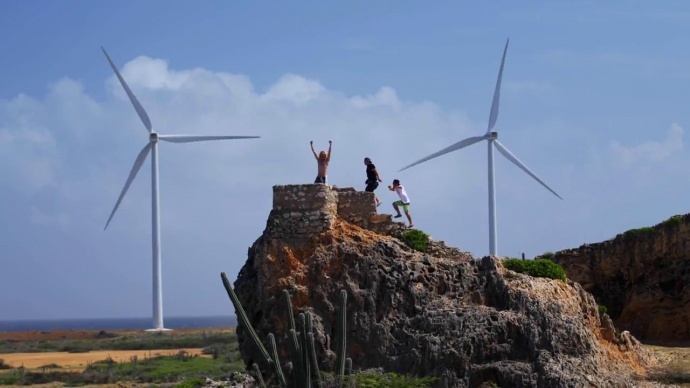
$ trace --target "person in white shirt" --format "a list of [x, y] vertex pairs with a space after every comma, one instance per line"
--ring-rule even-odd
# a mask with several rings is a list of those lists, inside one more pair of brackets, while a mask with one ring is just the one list
[[401, 185], [399, 180], [395, 179], [392, 186], [388, 186], [390, 191], [394, 191], [399, 195], [400, 200], [393, 202], [393, 206], [397, 214], [393, 218], [398, 218], [402, 217], [400, 210], [401, 206], [409, 222], [409, 229], [414, 227], [412, 219], [409, 210], [410, 201], [408, 196], [403, 186]]

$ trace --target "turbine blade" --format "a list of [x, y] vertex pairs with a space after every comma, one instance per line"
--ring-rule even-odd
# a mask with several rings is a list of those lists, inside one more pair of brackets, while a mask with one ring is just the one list
[[505, 46], [497, 80], [493, 97], [487, 133], [491, 132], [495, 125], [498, 117], [499, 109], [500, 92], [502, 79], [503, 70], [509, 42], [509, 38], [505, 45]]
[[240, 139], [244, 139], [261, 138], [258, 136], [216, 136], [194, 135], [159, 135], [158, 139], [162, 140], [175, 143], [184, 143], [204, 141], [219, 140]]
[[152, 126], [149, 118], [146, 112], [142, 106], [134, 95], [129, 87], [112, 61], [105, 49], [102, 46], [102, 49], [107, 59], [124, 89], [141, 120], [145, 126], [149, 133], [152, 132]]
[[397, 171], [399, 172], [421, 163], [453, 151], [458, 150], [486, 139], [486, 137], [482, 136], [476, 136], [465, 139], [450, 146], [430, 155], [415, 162]]
[[497, 140], [494, 140], [494, 143], [500, 153], [517, 166], [537, 181], [543, 186], [560, 199], [564, 199], [547, 185], [539, 178], [524, 165], [519, 159], [506, 148]]
[[117, 201], [105, 226], [104, 231], [108, 226], [132, 182], [140, 169], [146, 158], [151, 148], [151, 143], [149, 142], [140, 152], [137, 157], [128, 177]]

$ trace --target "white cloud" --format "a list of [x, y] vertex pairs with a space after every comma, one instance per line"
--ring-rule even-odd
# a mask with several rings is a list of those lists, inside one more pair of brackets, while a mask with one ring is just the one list
[[[247, 76], [201, 69], [172, 70], [164, 60], [139, 57], [123, 65], [123, 75], [146, 110], [156, 130], [165, 133], [260, 135], [262, 139], [188, 144], [159, 143], [164, 291], [167, 315], [212, 314], [226, 301], [218, 285], [207, 280], [222, 270], [235, 275], [246, 258], [246, 249], [261, 233], [270, 210], [273, 184], [312, 183], [317, 169], [309, 148], [309, 139], [321, 150], [333, 139], [333, 159], [329, 171], [330, 184], [363, 189], [365, 176], [364, 156], [372, 157], [386, 185], [394, 178], [401, 179], [413, 200], [414, 223], [438, 238], [482, 256], [487, 251], [486, 147], [479, 144], [399, 173], [399, 168], [453, 143], [483, 132], [463, 112], [447, 110], [433, 103], [406, 100], [390, 86], [357, 95], [346, 95], [315, 80], [287, 73], [265, 90], [257, 91]], [[45, 97], [20, 96], [0, 103], [0, 174], [5, 178], [0, 183], [0, 199], [19, 207], [36, 229], [26, 231], [27, 235], [52, 228], [74, 238], [74, 252], [63, 253], [65, 267], [80, 268], [86, 261], [86, 247], [90, 248], [89, 272], [70, 272], [74, 284], [90, 281], [105, 291], [122, 288], [123, 281], [149, 290], [150, 240], [150, 165], [144, 164], [106, 232], [102, 230], [139, 150], [146, 144], [148, 135], [115, 77], [111, 75], [105, 83], [108, 92], [103, 100], [95, 99], [75, 80], [63, 79], [51, 85]], [[578, 243], [592, 240], [575, 229], [562, 234], [559, 225], [590, 231], [591, 222], [581, 214], [599, 214], [604, 199], [623, 203], [613, 193], [602, 196], [591, 190], [581, 193], [592, 172], [607, 177], [608, 161], [588, 166], [586, 153], [563, 152], [572, 142], [557, 143], [552, 137], [505, 132], [505, 144], [570, 203], [558, 200], [498, 155], [496, 160], [499, 225], [499, 253], [515, 255], [525, 249], [528, 255], [565, 247], [564, 236], [571, 236]], [[682, 128], [673, 126], [668, 139], [655, 145], [617, 146], [622, 159], [654, 159], [682, 149]], [[139, 295], [126, 294], [122, 309], [134, 303], [142, 314], [149, 314], [149, 301]], [[381, 212], [391, 212], [392, 194], [380, 188], [377, 193], [384, 202]], [[566, 123], [559, 127], [559, 138], [569, 130]], [[46, 256], [52, 255], [53, 246], [45, 242]]]
[[683, 128], [674, 122], [669, 130], [665, 140], [661, 141], [652, 141], [632, 146], [626, 146], [622, 145], [618, 142], [613, 142], [611, 145], [612, 150], [623, 163], [628, 164], [640, 161], [652, 161], [656, 162], [664, 160], [677, 153], [683, 151]]

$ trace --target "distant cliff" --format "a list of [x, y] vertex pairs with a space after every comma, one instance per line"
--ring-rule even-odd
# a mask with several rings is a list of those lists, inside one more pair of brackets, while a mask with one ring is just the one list
[[[290, 354], [286, 341], [288, 311], [281, 293], [284, 289], [291, 293], [293, 315], [308, 311], [312, 314], [317, 357], [322, 370], [332, 371], [335, 356], [331, 350], [336, 330], [336, 303], [339, 290], [347, 291], [347, 337], [346, 356], [352, 358], [353, 369], [382, 368], [388, 372], [439, 377], [435, 387], [475, 387], [479, 385], [509, 387], [533, 387], [636, 386], [633, 376], [655, 363], [630, 334], [615, 330], [611, 321], [599, 313], [594, 298], [575, 282], [531, 277], [506, 270], [498, 258], [486, 257], [478, 260], [459, 250], [434, 240], [426, 253], [413, 250], [399, 239], [405, 229], [403, 224], [391, 221], [390, 215], [376, 215], [373, 194], [321, 185], [274, 186], [273, 207], [264, 232], [249, 249], [248, 258], [234, 283], [234, 288], [253, 326], [264, 342], [270, 332], [275, 334], [281, 362], [287, 368]], [[241, 354], [247, 364], [258, 363], [263, 371], [271, 371], [241, 323], [237, 330]]]
[[617, 236], [611, 240], [556, 252], [551, 259], [563, 266], [569, 279], [579, 282], [584, 289], [593, 294], [598, 304], [606, 306], [608, 313], [619, 328], [628, 330], [638, 338], [655, 341], [690, 341], [690, 215], [672, 217], [656, 226], [630, 230]]

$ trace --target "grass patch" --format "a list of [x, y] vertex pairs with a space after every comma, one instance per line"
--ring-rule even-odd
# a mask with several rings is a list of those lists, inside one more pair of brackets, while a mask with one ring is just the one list
[[598, 310], [600, 315], [606, 314], [608, 310], [606, 306], [602, 305], [598, 305]]
[[217, 380], [221, 380], [231, 372], [244, 370], [244, 363], [240, 361], [229, 363], [224, 359], [213, 359], [205, 357], [192, 356], [181, 350], [177, 355], [148, 358], [141, 360], [135, 359], [129, 362], [116, 362], [110, 358], [92, 363], [82, 372], [72, 372], [52, 371], [32, 372], [20, 367], [8, 373], [0, 374], [0, 385], [22, 385], [43, 384], [53, 382], [61, 382], [67, 385], [106, 384], [122, 381], [156, 384], [182, 382], [194, 384], [199, 381], [205, 382], [206, 377]]
[[506, 269], [536, 277], [541, 277], [555, 279], [566, 280], [566, 276], [562, 267], [558, 264], [552, 261], [544, 259], [532, 260], [525, 260], [509, 259], [504, 261], [503, 260], [503, 265]]
[[[437, 377], [418, 377], [403, 375], [399, 375], [395, 373], [382, 373], [375, 371], [364, 371], [364, 372], [346, 376], [344, 382], [343, 386], [348, 387], [353, 386], [359, 388], [426, 388], [431, 387], [433, 383], [437, 381]], [[322, 379], [324, 387], [333, 387], [337, 386], [336, 376], [331, 373], [322, 373]]]
[[655, 371], [650, 374], [648, 378], [650, 380], [658, 382], [665, 384], [690, 384], [690, 373], [685, 366], [681, 363], [673, 363], [661, 369]]
[[416, 229], [412, 229], [407, 231], [402, 234], [402, 240], [411, 248], [418, 251], [422, 252], [426, 252], [428, 248], [429, 242], [429, 235], [420, 230]]
[[210, 333], [204, 332], [179, 333], [171, 334], [162, 332], [154, 333], [144, 333], [138, 332], [117, 334], [102, 332], [96, 334], [92, 340], [44, 340], [16, 342], [12, 341], [0, 341], [0, 353], [35, 352], [57, 352], [61, 351], [73, 353], [81, 353], [102, 350], [147, 350], [193, 348], [205, 348], [213, 345], [236, 346], [237, 342], [236, 333], [227, 331]]

